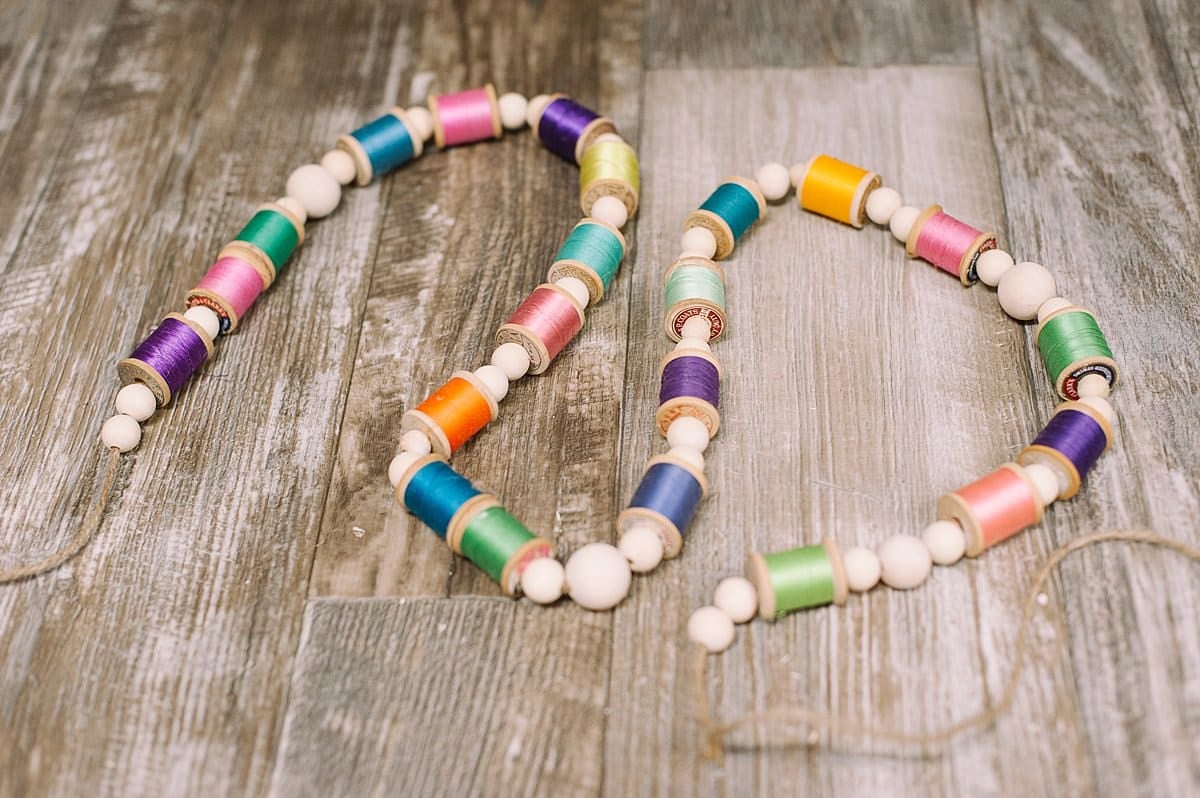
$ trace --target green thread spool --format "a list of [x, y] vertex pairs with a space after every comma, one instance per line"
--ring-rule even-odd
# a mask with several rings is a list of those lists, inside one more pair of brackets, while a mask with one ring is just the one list
[[231, 255], [250, 262], [261, 270], [266, 269], [270, 273], [272, 280], [298, 246], [304, 241], [304, 225], [284, 208], [275, 203], [267, 203], [260, 207], [234, 239], [221, 250], [219, 257]]
[[848, 590], [840, 553], [833, 539], [826, 538], [821, 544], [800, 547], [772, 554], [751, 553], [746, 564], [746, 576], [755, 585], [758, 595], [760, 616], [768, 620], [778, 618], [791, 611], [834, 603], [840, 605], [845, 602]]
[[1092, 314], [1084, 309], [1072, 306], [1053, 313], [1039, 327], [1035, 338], [1048, 373], [1061, 397], [1073, 400], [1079, 399], [1077, 388], [1079, 379], [1090, 373], [1098, 373], [1105, 377], [1111, 388], [1117, 381], [1117, 366], [1105, 338]]
[[515, 595], [519, 584], [519, 576], [528, 562], [540, 557], [553, 556], [550, 542], [535, 535], [515, 518], [490, 495], [490, 501], [479, 502], [477, 511], [464, 513], [452, 523], [452, 531], [448, 538], [454, 551], [464, 556], [500, 585], [507, 594]]
[[686, 256], [675, 263], [665, 276], [664, 295], [664, 304], [667, 309], [664, 319], [664, 330], [674, 341], [681, 340], [683, 323], [695, 316], [702, 316], [708, 319], [710, 327], [710, 342], [719, 338], [727, 325], [724, 272], [718, 265], [708, 259], [696, 256]]
[[766, 201], [755, 181], [734, 177], [725, 180], [705, 201], [698, 209], [689, 214], [684, 224], [684, 230], [699, 226], [708, 229], [713, 235], [716, 242], [714, 260], [723, 259], [731, 253], [736, 242], [752, 224], [766, 213]]
[[573, 276], [583, 281], [588, 288], [590, 305], [601, 300], [616, 274], [626, 251], [625, 239], [619, 230], [604, 222], [588, 218], [577, 224], [561, 247], [548, 274], [548, 281], [553, 282], [564, 276]]
[[584, 214], [589, 216], [594, 202], [604, 196], [614, 196], [624, 203], [630, 217], [635, 214], [638, 206], [640, 187], [639, 165], [635, 151], [624, 141], [614, 137], [596, 141], [584, 150], [580, 165], [580, 205]]

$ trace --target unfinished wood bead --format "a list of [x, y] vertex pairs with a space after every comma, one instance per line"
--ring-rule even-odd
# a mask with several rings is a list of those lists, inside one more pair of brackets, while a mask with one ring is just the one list
[[609, 610], [622, 601], [628, 593], [631, 585], [631, 571], [629, 563], [617, 548], [609, 544], [596, 542], [585, 545], [572, 554], [565, 565], [565, 577], [568, 594], [581, 607], [591, 610]]
[[725, 650], [732, 644], [735, 634], [734, 621], [718, 608], [710, 606], [697, 609], [688, 620], [687, 629], [688, 638], [698, 644], [710, 653], [719, 653]]
[[508, 130], [517, 130], [525, 126], [528, 103], [523, 95], [516, 93], [505, 93], [499, 97], [498, 104], [501, 121], [504, 128]]
[[550, 557], [538, 557], [527, 564], [520, 576], [520, 589], [526, 597], [538, 604], [547, 605], [555, 602], [563, 595], [565, 583], [565, 572], [561, 563]]
[[997, 296], [1001, 306], [1008, 315], [1019, 320], [1031, 320], [1036, 318], [1038, 309], [1047, 300], [1057, 295], [1057, 288], [1053, 275], [1041, 265], [1033, 262], [1026, 261], [1017, 264], [1003, 274], [997, 286]]
[[118, 414], [109, 418], [103, 425], [101, 431], [101, 439], [105, 447], [125, 453], [135, 448], [140, 441], [141, 433], [141, 428], [137, 420], [130, 415]]
[[713, 602], [714, 606], [726, 614], [733, 622], [738, 624], [747, 622], [754, 618], [758, 610], [758, 603], [757, 592], [753, 584], [743, 577], [729, 577], [722, 580], [717, 586], [714, 592]]
[[997, 286], [1002, 276], [1015, 265], [1011, 255], [1005, 251], [997, 248], [980, 253], [976, 262], [977, 275], [981, 281], [990, 286]]
[[294, 170], [287, 180], [287, 195], [300, 201], [308, 217], [318, 219], [329, 215], [339, 204], [341, 196], [341, 185], [335, 177], [318, 164], [307, 164]]
[[635, 523], [622, 534], [618, 547], [623, 556], [628, 560], [631, 570], [636, 573], [646, 573], [657, 567], [664, 557], [665, 551], [661, 534], [656, 526], [646, 523]]
[[866, 212], [869, 219], [880, 226], [888, 226], [895, 212], [903, 206], [903, 201], [901, 196], [896, 190], [889, 187], [880, 187], [871, 192], [868, 196], [866, 203]]
[[776, 202], [785, 198], [791, 187], [791, 183], [788, 169], [783, 164], [772, 162], [761, 167], [756, 174], [755, 178], [760, 187], [764, 197], [767, 201]]
[[140, 422], [147, 420], [153, 415], [157, 408], [157, 401], [152, 391], [145, 384], [138, 382], [133, 382], [123, 387], [118, 391], [115, 401], [115, 408], [118, 414], [123, 414], [131, 417]]
[[[955, 522], [942, 520], [933, 523], [926, 527], [922, 534], [922, 540], [929, 552], [932, 561], [938, 565], [947, 566], [958, 562], [965, 555], [966, 541], [962, 528]], [[1057, 480], [1054, 488], [1057, 490]]]
[[880, 561], [875, 552], [863, 547], [855, 546], [843, 551], [842, 560], [848, 587], [855, 592], [865, 592], [870, 590], [878, 584], [881, 573]]
[[887, 539], [879, 546], [877, 553], [881, 566], [881, 577], [883, 582], [894, 589], [912, 589], [924, 582], [931, 572], [932, 566], [931, 553], [922, 540], [916, 536], [905, 534], [897, 534]]

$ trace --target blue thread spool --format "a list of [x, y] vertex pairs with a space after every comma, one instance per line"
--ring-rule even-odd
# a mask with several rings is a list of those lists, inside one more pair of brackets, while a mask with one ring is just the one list
[[356, 182], [360, 187], [369, 184], [375, 176], [381, 176], [420, 155], [423, 149], [422, 137], [413, 134], [414, 128], [402, 109], [393, 108], [390, 112], [354, 131], [347, 135], [339, 136], [337, 146], [351, 155], [356, 165]]
[[481, 498], [489, 498], [458, 473], [441, 457], [431, 454], [418, 459], [405, 472], [396, 487], [396, 497], [406, 508], [444, 540], [456, 517], [472, 510]]
[[614, 227], [604, 222], [590, 218], [585, 218], [575, 226], [557, 254], [548, 274], [548, 281], [553, 283], [562, 277], [570, 276], [578, 278], [589, 288], [589, 305], [599, 302], [614, 278], [625, 253], [626, 243], [623, 235]]
[[715, 260], [723, 259], [731, 253], [736, 242], [754, 222], [762, 218], [766, 211], [766, 201], [755, 181], [736, 177], [726, 178], [698, 209], [689, 214], [684, 224], [684, 230], [699, 226], [708, 229], [713, 235], [716, 242]]
[[637, 489], [628, 506], [618, 517], [618, 530], [623, 533], [636, 524], [648, 522], [657, 528], [664, 544], [664, 558], [672, 558], [678, 555], [682, 547], [683, 533], [692, 519], [702, 498], [707, 495], [708, 485], [703, 473], [684, 461], [667, 454], [650, 459]]

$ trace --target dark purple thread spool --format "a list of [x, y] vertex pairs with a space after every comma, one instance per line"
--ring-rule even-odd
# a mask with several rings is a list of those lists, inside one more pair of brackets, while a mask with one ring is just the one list
[[185, 385], [187, 381], [207, 359], [211, 352], [211, 344], [186, 322], [174, 314], [163, 319], [162, 323], [133, 351], [128, 360], [141, 362], [159, 376], [167, 389], [166, 397], [159, 397], [163, 405]]
[[1069, 482], [1065, 490], [1060, 491], [1059, 499], [1071, 498], [1079, 489], [1080, 484], [1108, 446], [1110, 438], [1110, 429], [1100, 418], [1077, 403], [1062, 404], [1032, 443], [1021, 452], [1017, 460], [1023, 465], [1041, 463], [1066, 474]]
[[580, 140], [591, 128], [597, 132], [607, 132], [613, 129], [611, 123], [604, 125], [605, 131], [598, 131], [595, 123], [599, 120], [607, 122], [596, 113], [566, 97], [559, 97], [552, 100], [545, 108], [540, 118], [537, 129], [537, 136], [546, 148], [570, 162], [577, 163], [581, 153], [578, 147]]
[[719, 397], [720, 377], [717, 365], [707, 358], [696, 356], [683, 356], [672, 359], [663, 366], [659, 399], [661, 404], [680, 397], [695, 397], [706, 401], [716, 409], [719, 405]]

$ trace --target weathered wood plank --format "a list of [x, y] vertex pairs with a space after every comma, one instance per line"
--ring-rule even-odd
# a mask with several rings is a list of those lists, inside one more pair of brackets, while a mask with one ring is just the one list
[[457, 597], [452, 599], [386, 600], [313, 600], [308, 605], [271, 795], [283, 796], [371, 795], [576, 796], [597, 795], [601, 786], [601, 760], [597, 755], [604, 732], [607, 686], [594, 678], [599, 665], [594, 653], [609, 644], [610, 618], [571, 609], [551, 611], [560, 618], [570, 614], [569, 623], [551, 622], [546, 609], [501, 598]]
[[648, 68], [695, 68], [800, 67], [837, 65], [882, 66], [898, 64], [976, 64], [975, 20], [969, 0], [906, 0], [891, 3], [772, 0], [748, 3], [711, 0], [683, 4], [669, 0], [652, 0], [647, 5], [645, 32]]

